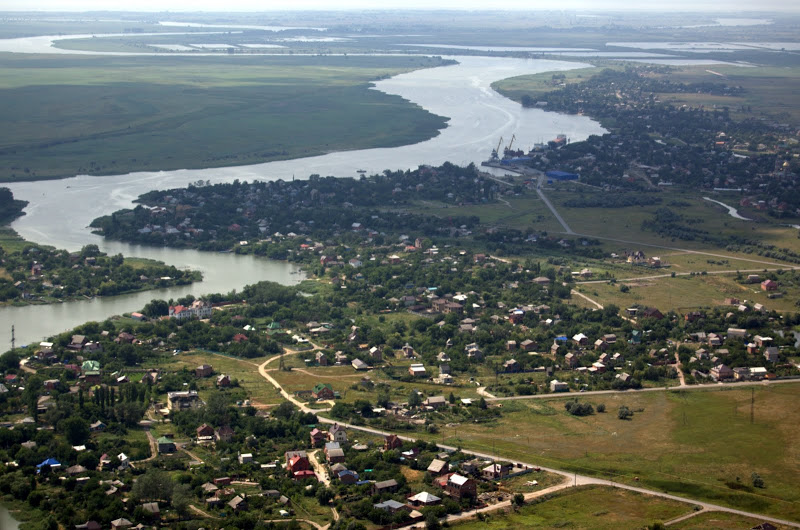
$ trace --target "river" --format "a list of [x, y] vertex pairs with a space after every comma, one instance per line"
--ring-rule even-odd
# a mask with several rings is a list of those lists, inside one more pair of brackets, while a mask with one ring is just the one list
[[549, 60], [472, 57], [454, 57], [460, 64], [415, 71], [377, 82], [375, 89], [398, 95], [436, 114], [449, 117], [448, 126], [430, 140], [407, 146], [339, 152], [308, 158], [251, 165], [208, 169], [144, 172], [113, 176], [95, 177], [83, 175], [56, 181], [15, 183], [9, 185], [17, 198], [30, 201], [25, 215], [11, 225], [26, 239], [72, 250], [94, 242], [106, 253], [157, 259], [176, 266], [201, 269], [205, 281], [192, 286], [54, 305], [0, 308], [0, 350], [9, 345], [11, 325], [15, 326], [17, 345], [32, 342], [90, 320], [102, 320], [111, 315], [139, 309], [152, 298], [173, 298], [190, 293], [196, 296], [213, 292], [227, 292], [261, 280], [269, 280], [290, 284], [302, 278], [290, 264], [234, 255], [137, 246], [105, 241], [89, 232], [87, 227], [92, 219], [132, 205], [133, 198], [149, 190], [182, 187], [199, 180], [217, 182], [306, 178], [313, 173], [341, 177], [356, 176], [359, 169], [372, 173], [390, 169], [413, 169], [422, 164], [438, 165], [447, 161], [458, 164], [481, 163], [503, 135], [507, 142], [515, 133], [518, 148], [527, 149], [533, 144], [565, 134], [574, 142], [605, 132], [599, 124], [586, 117], [560, 114], [524, 108], [490, 89], [491, 82], [514, 76], [572, 69], [589, 65]]

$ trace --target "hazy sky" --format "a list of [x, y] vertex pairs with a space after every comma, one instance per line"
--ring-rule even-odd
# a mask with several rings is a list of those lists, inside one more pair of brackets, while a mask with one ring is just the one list
[[130, 11], [254, 11], [308, 9], [369, 9], [392, 8], [421, 9], [515, 9], [538, 10], [651, 10], [712, 11], [721, 13], [739, 11], [800, 11], [800, 3], [795, 0], [671, 0], [667, 2], [634, 2], [630, 0], [546, 0], [506, 0], [498, 3], [473, 0], [253, 0], [139, 0], [129, 3], [113, 0], [0, 0], [0, 10], [38, 10], [61, 11], [109, 10]]

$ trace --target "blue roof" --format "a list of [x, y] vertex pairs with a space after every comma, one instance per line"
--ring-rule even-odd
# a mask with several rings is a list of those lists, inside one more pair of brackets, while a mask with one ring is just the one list
[[39, 473], [43, 467], [48, 466], [52, 467], [55, 466], [60, 466], [61, 464], [56, 459], [52, 458], [48, 458], [41, 463], [36, 466], [37, 468], [37, 473]]
[[369, 484], [372, 482], [368, 480], [361, 480], [357, 482], [356, 481], [355, 485], [360, 485]]
[[567, 342], [568, 340], [569, 339], [565, 336], [557, 336], [555, 340], [561, 342]]

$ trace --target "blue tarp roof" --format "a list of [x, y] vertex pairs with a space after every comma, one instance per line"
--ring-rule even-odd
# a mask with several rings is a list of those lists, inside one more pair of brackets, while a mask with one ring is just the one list
[[37, 468], [37, 474], [43, 467], [48, 466], [52, 467], [55, 466], [60, 466], [61, 464], [56, 459], [52, 458], [48, 458], [41, 463], [36, 466]]
[[556, 339], [556, 341], [565, 342], [569, 341], [567, 340], [569, 339], [565, 336], [557, 336]]

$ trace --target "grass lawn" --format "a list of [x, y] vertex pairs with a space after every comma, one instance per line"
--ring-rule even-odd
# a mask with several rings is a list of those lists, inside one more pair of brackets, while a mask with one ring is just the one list
[[440, 60], [423, 57], [273, 57], [241, 57], [233, 61], [226, 57], [147, 57], [101, 58], [4, 55], [0, 60], [0, 96], [6, 104], [0, 135], [0, 181], [60, 178], [80, 173], [109, 174], [141, 170], [164, 170], [237, 165], [316, 155], [332, 151], [412, 144], [429, 138], [446, 125], [444, 120], [400, 98], [369, 89], [373, 80], [411, 70], [440, 64]]
[[[735, 117], [746, 118], [757, 118], [763, 114], [788, 118], [796, 122], [800, 120], [800, 110], [796, 103], [796, 95], [800, 89], [800, 69], [793, 67], [767, 67], [759, 66], [745, 69], [721, 65], [710, 67], [685, 67], [664, 76], [672, 82], [703, 83], [723, 83], [734, 86], [741, 86], [745, 92], [739, 97], [692, 94], [661, 94], [660, 99], [679, 105], [684, 104], [713, 106], [728, 106]], [[740, 110], [742, 104], [751, 108], [746, 113]], [[722, 74], [724, 77], [712, 74], [709, 70]]]
[[[761, 290], [759, 284], [742, 284], [736, 281], [736, 274], [715, 274], [658, 278], [619, 282], [615, 285], [605, 283], [575, 285], [575, 289], [604, 305], [615, 304], [623, 309], [637, 303], [657, 307], [661, 310], [677, 310], [683, 312], [723, 304], [726, 297], [734, 297], [754, 303], [760, 303], [771, 310], [794, 312], [798, 309], [795, 303], [800, 297], [800, 286], [797, 285], [796, 272], [788, 272], [778, 276], [787, 280], [779, 283], [781, 291], [786, 293], [782, 298], [770, 299], [765, 291]], [[628, 292], [622, 292], [619, 287], [623, 284], [629, 287]]]
[[[212, 366], [215, 374], [226, 374], [237, 380], [255, 405], [271, 405], [281, 403], [283, 400], [275, 388], [258, 373], [258, 366], [268, 358], [241, 359], [202, 352], [188, 352], [166, 358], [161, 367], [171, 371], [180, 370], [184, 367], [193, 371], [198, 365], [207, 364]], [[201, 385], [201, 397], [204, 389], [208, 391], [212, 388], [215, 376], [205, 379], [205, 384]]]
[[9, 253], [21, 251], [28, 242], [21, 237], [12, 229], [6, 226], [0, 226], [0, 246], [5, 252]]
[[[750, 389], [619, 394], [586, 398], [592, 404], [605, 403], [608, 412], [585, 417], [568, 416], [563, 407], [564, 398], [504, 403], [503, 418], [490, 424], [462, 424], [440, 429], [440, 433], [430, 439], [481, 451], [494, 451], [506, 457], [614, 479], [757, 512], [800, 520], [800, 492], [796, 479], [800, 471], [800, 442], [797, 435], [800, 413], [795, 404], [799, 385], [788, 384], [755, 388], [755, 424], [750, 424]], [[631, 421], [619, 421], [615, 412], [623, 404], [637, 412]], [[756, 471], [765, 481], [765, 489], [751, 488], [750, 477]]]
[[[752, 528], [762, 523], [762, 520], [745, 517], [730, 513], [720, 512], [704, 512], [684, 521], [669, 526], [669, 528], [677, 530], [737, 530], [747, 528]], [[781, 525], [774, 525], [781, 530], [787, 528], [789, 528]]]
[[525, 506], [518, 511], [504, 514], [496, 513], [490, 514], [486, 522], [473, 521], [452, 526], [461, 529], [475, 529], [558, 528], [612, 529], [631, 528], [642, 528], [650, 524], [669, 520], [691, 511], [690, 505], [674, 501], [607, 487], [579, 487], [565, 490], [544, 501]]

